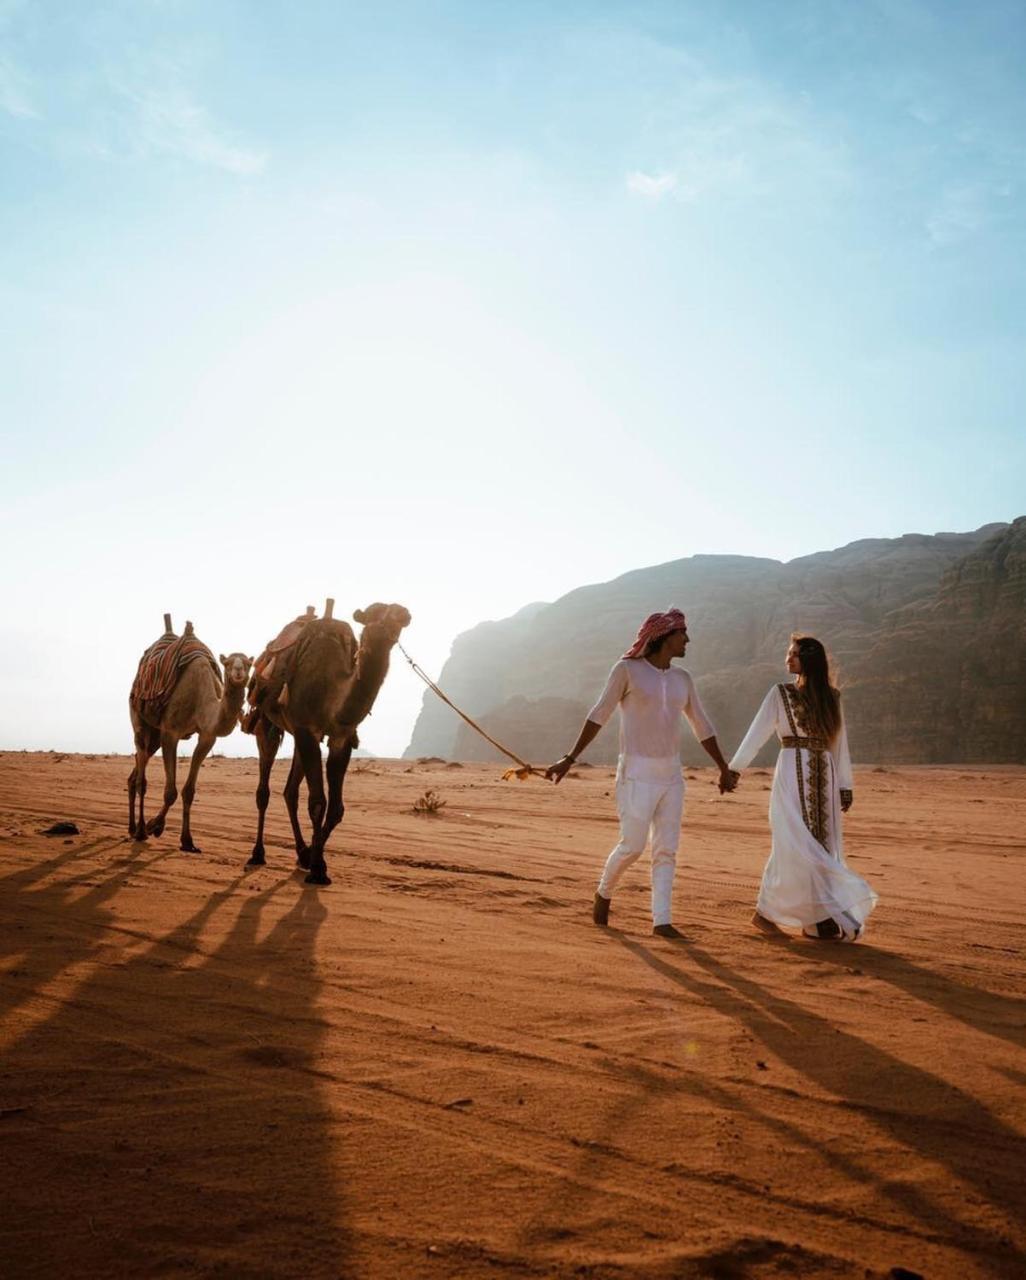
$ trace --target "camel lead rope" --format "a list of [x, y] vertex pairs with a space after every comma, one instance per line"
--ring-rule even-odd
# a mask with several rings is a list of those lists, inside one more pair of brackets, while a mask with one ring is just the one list
[[522, 781], [533, 775], [545, 777], [545, 769], [532, 766], [493, 738], [478, 724], [452, 701], [444, 692], [410, 656], [402, 645], [397, 642], [398, 648], [416, 675], [445, 703], [451, 708], [475, 731], [503, 754], [515, 762], [520, 767], [513, 769], [508, 769], [502, 774], [503, 780], [509, 780], [514, 777]]

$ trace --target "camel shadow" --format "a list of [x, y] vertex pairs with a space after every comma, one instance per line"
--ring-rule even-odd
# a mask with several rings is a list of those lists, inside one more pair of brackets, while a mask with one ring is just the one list
[[[86, 892], [73, 895], [67, 882], [22, 890], [12, 915], [30, 898], [45, 924], [66, 915], [75, 927], [59, 934], [47, 964], [33, 966], [29, 991], [16, 990], [17, 1004], [43, 989], [68, 965], [89, 962], [81, 982], [11, 1040], [4, 1068], [18, 1084], [4, 1132], [8, 1189], [0, 1207], [0, 1272], [11, 1275], [228, 1274], [236, 1277], [351, 1275], [351, 1242], [338, 1183], [331, 1109], [311, 1065], [325, 1033], [318, 1007], [317, 939], [328, 913], [318, 896], [296, 890], [290, 875], [258, 890], [241, 888], [241, 876], [159, 938], [132, 931], [128, 958], [106, 946], [117, 923], [112, 901], [125, 881], [171, 852], [146, 859], [134, 857], [111, 873], [93, 871]], [[39, 1187], [62, 1206], [60, 1231], [39, 1207]], [[70, 858], [51, 860], [53, 872]]]
[[[132, 877], [171, 856], [164, 851], [143, 859], [136, 853], [119, 861], [113, 873], [92, 867], [80, 874], [39, 889], [32, 887], [51, 874], [105, 845], [120, 846], [120, 839], [108, 841], [93, 841], [87, 846], [66, 852], [0, 879], [0, 892], [7, 903], [17, 902], [17, 909], [7, 927], [0, 932], [0, 960], [11, 960], [32, 950], [32, 980], [20, 981], [25, 973], [14, 964], [7, 965], [8, 978], [17, 979], [0, 987], [0, 1023], [5, 1023], [14, 1012], [65, 972], [86, 960], [102, 942], [104, 932], [114, 916], [105, 907]], [[51, 945], [40, 947], [34, 932], [33, 915], [50, 921], [43, 941]], [[67, 913], [73, 914], [76, 924], [83, 916], [89, 920], [85, 931], [73, 927], [58, 935]], [[73, 896], [73, 890], [87, 884], [87, 892]]]
[[[971, 1095], [835, 1025], [830, 1020], [742, 976], [697, 946], [675, 949], [675, 964], [653, 953], [647, 946], [610, 931], [619, 944], [661, 977], [738, 1022], [767, 1046], [781, 1061], [841, 1100], [841, 1106], [868, 1120], [896, 1142], [946, 1170], [1006, 1218], [1009, 1232], [1022, 1213], [1026, 1139], [1003, 1123]], [[885, 1181], [864, 1168], [856, 1175], [899, 1204], [914, 1221], [926, 1225], [935, 1236], [983, 1259], [1000, 1274], [1026, 1274], [1026, 1256], [1006, 1234], [953, 1220], [949, 1209], [931, 1201], [913, 1185]], [[815, 1148], [827, 1159], [840, 1164], [834, 1144]], [[845, 1156], [841, 1169], [851, 1175], [857, 1162]], [[703, 973], [695, 975], [681, 966], [692, 961]], [[809, 1051], [829, 1044], [829, 1053]]]

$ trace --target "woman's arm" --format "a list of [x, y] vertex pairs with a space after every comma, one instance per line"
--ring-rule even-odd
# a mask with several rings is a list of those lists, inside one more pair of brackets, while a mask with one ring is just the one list
[[842, 811], [847, 812], [853, 802], [853, 774], [845, 722], [842, 708], [841, 715], [841, 722], [838, 734], [831, 748], [841, 799]]
[[780, 695], [776, 686], [769, 690], [746, 735], [730, 762], [730, 770], [741, 770], [748, 766], [776, 728], [778, 703]]

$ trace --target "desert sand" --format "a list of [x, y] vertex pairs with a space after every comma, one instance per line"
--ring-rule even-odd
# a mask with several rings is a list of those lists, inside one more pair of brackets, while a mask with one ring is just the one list
[[[500, 781], [500, 766], [361, 761], [349, 772], [346, 819], [329, 844], [330, 889], [307, 888], [296, 871], [280, 795], [286, 765], [276, 766], [266, 868], [244, 872], [254, 825], [255, 761], [211, 758], [204, 767], [192, 821], [201, 856], [178, 852], [179, 808], [162, 836], [141, 846], [126, 839], [128, 758], [9, 753], [0, 757], [2, 984], [0, 1271], [5, 1277], [705, 1277], [828, 1276], [1026, 1276], [1026, 1022], [1024, 954], [1026, 768], [860, 768], [845, 837], [850, 861], [882, 894], [867, 937], [856, 946], [765, 939], [748, 925], [767, 842], [768, 772], [748, 772], [736, 796], [720, 798], [709, 771], [691, 770], [675, 901], [683, 944], [650, 936], [646, 860], [631, 872], [605, 932], [589, 922], [590, 895], [615, 833], [611, 770], [581, 768], [561, 786]], [[427, 787], [447, 800], [438, 817], [410, 812]], [[40, 831], [60, 818], [77, 822], [79, 836], [46, 838]], [[162, 785], [157, 761], [150, 767], [150, 813]]]

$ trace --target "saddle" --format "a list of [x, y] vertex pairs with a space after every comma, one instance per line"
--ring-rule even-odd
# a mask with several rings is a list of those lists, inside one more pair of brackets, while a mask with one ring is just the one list
[[184, 668], [193, 661], [204, 660], [208, 662], [220, 688], [223, 684], [221, 671], [211, 651], [191, 632], [191, 624], [180, 637], [168, 630], [145, 651], [140, 660], [130, 695], [130, 705], [148, 721], [158, 723]]
[[305, 613], [287, 624], [265, 648], [257, 660], [247, 690], [249, 709], [241, 719], [240, 726], [246, 733], [255, 733], [261, 717], [279, 713], [287, 707], [289, 698], [289, 684], [297, 664], [310, 644], [317, 638], [329, 638], [344, 649], [348, 662], [355, 667], [356, 641], [349, 623], [332, 618], [334, 599], [328, 597], [323, 617], [317, 618], [313, 606], [308, 606]]

